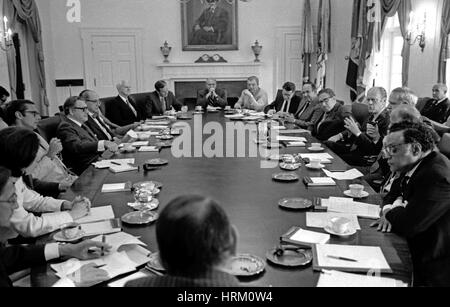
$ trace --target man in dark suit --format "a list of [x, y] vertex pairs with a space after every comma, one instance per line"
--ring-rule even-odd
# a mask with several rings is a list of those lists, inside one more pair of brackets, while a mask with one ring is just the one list
[[373, 164], [380, 153], [382, 148], [382, 142], [388, 131], [390, 116], [389, 112], [386, 108], [387, 94], [386, 90], [381, 87], [373, 87], [368, 92], [365, 102], [368, 106], [369, 112], [369, 116], [360, 127], [356, 121], [352, 118], [345, 119], [345, 127], [347, 130], [332, 137], [325, 144], [343, 159], [347, 163], [354, 166], [369, 166]]
[[7, 124], [5, 122], [5, 109], [6, 103], [10, 95], [9, 93], [4, 87], [0, 86], [0, 129], [8, 127], [7, 126]]
[[117, 89], [119, 94], [115, 100], [108, 101], [105, 106], [105, 114], [108, 119], [113, 123], [121, 127], [131, 125], [137, 122], [139, 122], [140, 116], [137, 110], [137, 108], [133, 101], [128, 98], [131, 93], [131, 87], [127, 81], [122, 81], [117, 85]]
[[208, 106], [213, 107], [217, 107], [224, 108], [228, 105], [227, 96], [227, 91], [217, 88], [217, 81], [214, 79], [208, 79], [206, 82], [206, 89], [198, 91], [197, 100], [197, 106], [201, 106], [205, 111]]
[[99, 140], [92, 130], [85, 124], [88, 120], [88, 108], [85, 101], [77, 97], [70, 97], [63, 106], [68, 120], [62, 121], [57, 130], [57, 137], [61, 140], [63, 147], [63, 155], [64, 161], [77, 175], [81, 175], [89, 166], [93, 162], [97, 160], [103, 152], [107, 150], [114, 152], [118, 152], [118, 147], [116, 143], [109, 141]]
[[325, 141], [334, 136], [344, 131], [345, 131], [345, 119], [352, 117], [352, 114], [339, 102], [336, 99], [334, 91], [331, 89], [323, 89], [319, 94], [319, 102], [321, 103], [324, 113], [321, 119], [316, 124], [312, 132], [312, 135], [321, 141]]
[[444, 124], [449, 119], [450, 113], [450, 101], [447, 97], [448, 87], [444, 84], [436, 84], [433, 88], [433, 99], [429, 100], [425, 105], [421, 112], [422, 115], [435, 122], [440, 124]]
[[227, 216], [223, 209], [215, 201], [199, 196], [186, 196], [175, 199], [162, 212], [156, 226], [156, 235], [162, 264], [167, 271], [167, 275], [163, 277], [151, 277], [129, 282], [127, 287], [238, 287], [240, 282], [234, 277], [222, 271], [229, 259], [236, 252], [237, 236], [235, 228], [231, 226]]
[[301, 128], [305, 129], [312, 130], [316, 124], [321, 118], [323, 115], [323, 111], [319, 102], [317, 95], [317, 89], [314, 83], [307, 82], [303, 86], [302, 92], [303, 98], [300, 103], [297, 112], [293, 115], [286, 118], [287, 122], [293, 123]]
[[224, 9], [218, 6], [218, 2], [221, 0], [207, 0], [208, 6], [203, 12], [196, 22], [194, 26], [191, 42], [192, 45], [215, 45], [232, 44], [231, 39], [226, 35], [229, 25], [229, 21], [228, 12]]
[[150, 119], [154, 116], [161, 116], [172, 110], [176, 111], [180, 111], [183, 106], [181, 102], [177, 100], [174, 94], [169, 90], [166, 82], [161, 80], [156, 82], [155, 87], [156, 90], [148, 95], [145, 100], [142, 101], [137, 104], [137, 109], [141, 116], [141, 120]]
[[386, 199], [397, 201], [384, 206], [382, 218], [372, 226], [378, 226], [380, 231], [387, 232], [393, 231], [407, 239], [413, 262], [413, 276], [414, 286], [450, 286], [450, 161], [444, 156], [436, 151], [431, 129], [422, 124], [401, 123], [392, 126], [386, 140], [385, 152], [392, 172], [400, 172], [402, 177], [399, 189], [391, 190]]
[[[90, 248], [102, 248], [110, 249], [111, 247], [99, 242], [86, 241], [76, 245], [70, 245], [52, 244], [33, 246], [18, 246], [4, 247], [3, 242], [3, 238], [0, 237], [0, 288], [11, 287], [13, 286], [12, 282], [9, 277], [13, 273], [40, 265], [44, 265], [48, 261], [62, 257], [77, 258], [84, 260], [96, 258], [95, 254], [88, 253]], [[18, 207], [16, 192], [13, 179], [9, 170], [0, 166], [0, 230], [11, 228], [10, 220], [14, 212]], [[75, 273], [67, 278], [61, 280], [54, 286], [90, 286], [104, 281], [109, 279], [107, 272], [94, 267], [93, 265], [88, 265], [83, 267]]]
[[275, 101], [273, 102], [264, 109], [264, 112], [271, 115], [278, 113], [279, 116], [284, 117], [288, 117], [290, 113], [292, 115], [296, 113], [299, 107], [301, 100], [299, 96], [295, 95], [296, 89], [295, 83], [288, 82], [283, 85], [281, 94], [278, 94]]

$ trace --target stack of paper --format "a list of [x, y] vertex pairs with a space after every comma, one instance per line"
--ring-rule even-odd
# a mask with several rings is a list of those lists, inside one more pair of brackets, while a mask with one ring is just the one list
[[109, 170], [114, 173], [121, 173], [125, 172], [134, 171], [138, 170], [139, 168], [135, 166], [127, 164], [128, 165], [113, 165], [109, 167]]
[[380, 247], [353, 246], [345, 245], [318, 244], [318, 245], [313, 246], [313, 255], [314, 261], [313, 266], [314, 270], [336, 270], [350, 272], [393, 273]]
[[322, 206], [327, 207], [329, 212], [336, 212], [341, 213], [354, 214], [361, 218], [374, 219], [379, 219], [381, 210], [380, 206], [365, 203], [355, 202], [352, 199], [344, 198], [331, 197], [330, 199], [322, 199]]
[[289, 142], [301, 142], [306, 143], [307, 141], [307, 139], [303, 137], [299, 137], [285, 136], [277, 136], [277, 141], [282, 142], [284, 141]]
[[106, 234], [116, 233], [121, 231], [120, 220], [111, 219], [109, 220], [105, 220], [91, 223], [81, 224], [81, 228], [83, 232], [85, 237], [101, 235]]
[[139, 150], [139, 152], [159, 152], [159, 148], [155, 146], [142, 146]]
[[361, 172], [356, 169], [354, 169], [344, 172], [331, 172], [325, 169], [323, 169], [323, 170], [327, 176], [333, 178], [337, 180], [354, 180], [356, 179], [365, 176]]
[[131, 158], [133, 159], [122, 159], [108, 160], [104, 160], [97, 162], [93, 163], [94, 167], [95, 167], [98, 169], [104, 169], [109, 168], [113, 166], [119, 166], [116, 164], [124, 165], [133, 164], [135, 163], [135, 159]]
[[323, 186], [336, 186], [336, 182], [331, 178], [325, 177], [311, 177], [311, 182], [308, 182], [308, 186], [313, 187], [318, 186], [316, 187]]
[[289, 129], [281, 131], [278, 133], [283, 134], [302, 134], [306, 133], [310, 134], [312, 133], [308, 130], [300, 129]]
[[364, 288], [368, 287], [373, 288], [383, 288], [387, 287], [391, 288], [396, 287], [407, 287], [408, 285], [398, 280], [377, 276], [361, 275], [336, 271], [323, 271], [320, 276], [319, 281], [317, 287], [331, 287], [346, 288], [350, 287], [355, 288]]
[[131, 190], [131, 187], [126, 183], [120, 183], [116, 184], [104, 184], [102, 188], [102, 193], [107, 193], [122, 192], [126, 192]]
[[[119, 232], [117, 233], [105, 236], [105, 242], [112, 247], [111, 251], [114, 252], [119, 250], [121, 246], [128, 245], [134, 245], [147, 246], [147, 245], [136, 237], [124, 232]], [[92, 239], [92, 241], [102, 242], [103, 238], [102, 236], [98, 236], [98, 237]]]
[[286, 142], [286, 147], [306, 147], [306, 143], [302, 142], [288, 142], [287, 144]]
[[323, 213], [307, 212], [306, 215], [307, 227], [314, 228], [325, 228], [333, 218], [345, 218], [351, 221], [350, 228], [357, 230], [361, 230], [361, 228], [357, 216], [352, 214], [339, 213], [329, 212]]
[[304, 159], [310, 159], [308, 160], [316, 159], [320, 159], [322, 164], [329, 164], [333, 163], [331, 161], [334, 159], [330, 154], [326, 153], [314, 153], [312, 154], [300, 154], [301, 158]]
[[90, 213], [86, 216], [76, 221], [80, 224], [90, 223], [98, 221], [108, 220], [110, 219], [114, 219], [115, 217], [112, 206], [106, 206], [102, 207], [99, 207], [91, 208]]
[[309, 231], [299, 228], [294, 228], [294, 231], [290, 231], [287, 235], [282, 237], [282, 240], [289, 243], [303, 245], [308, 246], [312, 246], [315, 244], [323, 244], [327, 243], [330, 239], [330, 235], [328, 234], [321, 233]]

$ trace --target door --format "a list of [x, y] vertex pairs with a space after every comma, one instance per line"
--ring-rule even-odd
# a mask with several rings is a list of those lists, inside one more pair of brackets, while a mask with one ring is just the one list
[[129, 81], [133, 92], [137, 92], [137, 81], [136, 38], [133, 36], [98, 36], [96, 35], [92, 37], [92, 56], [94, 63], [93, 80], [94, 90], [102, 97], [112, 96], [117, 95], [116, 84], [123, 80]]

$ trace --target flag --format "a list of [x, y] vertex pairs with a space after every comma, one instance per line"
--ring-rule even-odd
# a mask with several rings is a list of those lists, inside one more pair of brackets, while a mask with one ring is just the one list
[[326, 84], [326, 63], [328, 59], [328, 55], [331, 51], [331, 37], [330, 33], [331, 29], [331, 5], [330, 0], [320, 0], [319, 4], [318, 23], [318, 42], [317, 65], [317, 78], [316, 85], [319, 90], [325, 88]]
[[311, 79], [311, 54], [314, 53], [314, 35], [313, 31], [312, 20], [311, 5], [310, 0], [305, 0], [304, 5], [304, 11], [302, 26], [302, 42], [303, 48], [302, 52], [303, 66], [303, 82], [309, 82]]

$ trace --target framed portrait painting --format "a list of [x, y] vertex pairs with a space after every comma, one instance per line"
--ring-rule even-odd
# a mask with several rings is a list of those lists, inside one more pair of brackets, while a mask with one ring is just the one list
[[238, 50], [238, 9], [236, 0], [181, 0], [182, 34], [183, 51], [195, 51]]

